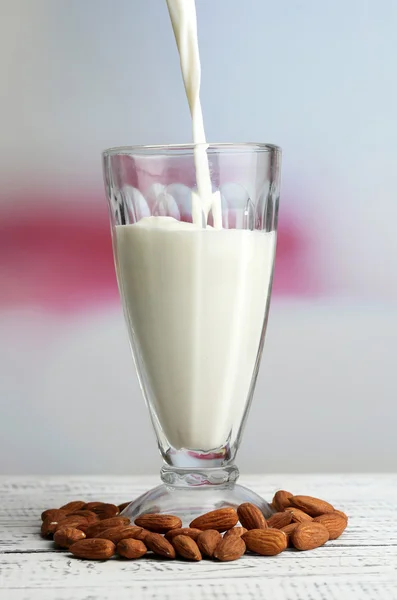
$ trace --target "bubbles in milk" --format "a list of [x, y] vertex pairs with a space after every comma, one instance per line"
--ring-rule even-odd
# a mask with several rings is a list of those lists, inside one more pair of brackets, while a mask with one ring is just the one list
[[201, 68], [199, 54], [197, 30], [197, 22], [195, 0], [167, 0], [168, 8], [180, 58], [181, 71], [192, 120], [193, 138], [195, 146], [194, 154], [197, 186], [198, 192], [192, 192], [192, 219], [194, 224], [201, 226], [204, 218], [204, 225], [207, 221], [208, 215], [212, 211], [214, 228], [222, 228], [221, 196], [218, 191], [213, 193], [207, 151], [207, 146], [200, 97]]

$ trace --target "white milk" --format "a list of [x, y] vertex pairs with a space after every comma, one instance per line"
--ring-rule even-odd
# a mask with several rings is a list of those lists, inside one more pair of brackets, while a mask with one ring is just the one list
[[132, 225], [117, 226], [115, 238], [118, 278], [131, 337], [135, 346], [137, 362], [144, 366], [145, 374], [141, 376], [149, 398], [170, 444], [176, 449], [185, 448], [208, 451], [224, 445], [232, 429], [239, 427], [246, 403], [256, 360], [269, 292], [275, 243], [275, 233], [227, 229], [217, 230], [179, 222], [169, 217], [148, 217]]
[[200, 97], [201, 68], [199, 54], [197, 31], [197, 22], [195, 4], [195, 0], [166, 0], [180, 57], [181, 70], [192, 120], [193, 138], [194, 143], [199, 145], [194, 149], [196, 176], [198, 194], [192, 192], [192, 222], [201, 227], [203, 222], [203, 214], [205, 223], [211, 209], [215, 228], [222, 228], [221, 200], [219, 192], [212, 193], [212, 188], [209, 165], [206, 151], [207, 147]]

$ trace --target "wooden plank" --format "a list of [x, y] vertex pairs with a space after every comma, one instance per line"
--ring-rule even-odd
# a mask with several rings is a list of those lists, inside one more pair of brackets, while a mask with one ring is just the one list
[[27, 590], [13, 589], [6, 589], [4, 597], [8, 600], [116, 600], [189, 600], [350, 600], [396, 600], [397, 594], [397, 587], [394, 582], [380, 581], [358, 580], [354, 578], [349, 581], [322, 581], [309, 578], [302, 578], [298, 581], [282, 578], [277, 578], [270, 580], [264, 577], [253, 580], [247, 578], [235, 579], [228, 581], [220, 581], [216, 579], [211, 579], [204, 582], [168, 582], [159, 584], [155, 581], [149, 584], [130, 582], [122, 588], [107, 587], [71, 588], [31, 589]]
[[378, 575], [390, 581], [397, 575], [397, 554], [396, 550], [385, 552], [383, 547], [362, 546], [350, 548], [326, 546], [308, 553], [289, 551], [275, 557], [245, 556], [238, 561], [222, 564], [210, 561], [195, 563], [149, 559], [134, 561], [123, 561], [116, 559], [105, 562], [85, 561], [79, 560], [66, 553], [59, 552], [28, 554], [2, 554], [0, 560], [1, 588], [32, 588], [61, 587], [66, 585], [79, 588], [86, 585], [105, 586], [111, 584], [117, 587], [127, 585], [132, 581], [163, 582], [206, 580], [211, 577], [221, 579], [248, 577], [252, 579], [258, 577], [275, 578], [279, 577], [298, 578], [304, 576], [331, 579], [337, 577], [348, 581], [352, 577], [371, 576], [370, 580], [374, 581]]
[[[86, 499], [103, 499], [119, 502], [134, 498], [158, 483], [158, 478], [100, 478], [96, 477], [88, 478], [79, 477], [69, 478], [31, 478], [25, 481], [20, 478], [10, 478], [0, 477], [0, 520], [11, 513], [21, 517], [31, 517], [33, 508], [39, 514], [43, 509], [79, 497]], [[265, 498], [270, 500], [275, 490], [282, 488], [298, 493], [303, 492], [324, 497], [330, 501], [338, 504], [339, 508], [347, 510], [350, 506], [363, 503], [371, 513], [377, 512], [382, 505], [395, 504], [397, 500], [397, 475], [360, 475], [351, 480], [351, 476], [294, 476], [274, 476], [242, 478], [242, 483], [254, 489]]]
[[[159, 482], [158, 477], [142, 477], [138, 478], [116, 477], [63, 477], [31, 478], [25, 479], [18, 477], [11, 478], [2, 476], [0, 480], [0, 520], [13, 514], [19, 517], [29, 518], [52, 505], [56, 506], [79, 496], [85, 499], [102, 499], [117, 502], [125, 501], [136, 497]], [[282, 475], [254, 476], [241, 478], [241, 483], [254, 489], [269, 501], [275, 490], [282, 488], [289, 489], [294, 493], [304, 493], [323, 497], [336, 504], [343, 510], [353, 506], [365, 507], [368, 513], [375, 515], [382, 506], [388, 506], [397, 504], [397, 475], [381, 475], [360, 475], [352, 477], [351, 475], [330, 475], [326, 476], [310, 475]]]
[[[332, 492], [337, 491], [340, 501], [344, 497], [351, 498], [352, 492], [362, 496], [367, 495], [376, 497], [382, 494], [383, 488], [392, 492], [396, 495], [395, 485], [397, 481], [397, 474], [378, 474], [330, 474], [326, 475], [306, 474], [285, 474], [247, 475], [239, 479], [240, 484], [255, 488], [258, 492], [265, 491], [271, 493], [276, 489], [284, 488], [297, 493], [302, 492], [311, 493], [315, 490]], [[17, 495], [42, 493], [51, 491], [59, 495], [73, 495], [77, 492], [92, 494], [112, 494], [113, 489], [117, 493], [122, 493], [146, 490], [150, 487], [158, 484], [160, 479], [156, 476], [141, 476], [137, 477], [115, 476], [59, 476], [37, 477], [8, 476], [0, 475], [0, 496], [5, 492]]]
[[[389, 505], [380, 508], [378, 514], [370, 519], [366, 516], [366, 506], [351, 508], [349, 512], [351, 516], [348, 528], [341, 538], [327, 544], [336, 547], [355, 547], [360, 545], [379, 546], [394, 546], [397, 553], [397, 530], [395, 518], [397, 506]], [[41, 522], [36, 513], [33, 519], [10, 518], [0, 522], [0, 553], [6, 551], [10, 552], [15, 551], [47, 551], [53, 549], [53, 542], [40, 538], [40, 526]]]

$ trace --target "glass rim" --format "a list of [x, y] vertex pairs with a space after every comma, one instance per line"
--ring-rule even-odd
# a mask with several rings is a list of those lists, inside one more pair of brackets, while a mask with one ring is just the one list
[[276, 145], [268, 143], [249, 142], [231, 143], [226, 142], [224, 143], [202, 143], [196, 144], [192, 143], [180, 144], [156, 145], [139, 145], [112, 147], [104, 150], [101, 155], [104, 157], [123, 155], [137, 155], [146, 156], [168, 154], [176, 155], [194, 151], [194, 148], [205, 147], [207, 153], [225, 152], [236, 153], [263, 152], [282, 154], [281, 148]]

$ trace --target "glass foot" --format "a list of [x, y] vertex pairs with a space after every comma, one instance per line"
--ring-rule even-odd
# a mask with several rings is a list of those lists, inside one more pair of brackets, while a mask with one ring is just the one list
[[148, 491], [129, 504], [121, 514], [133, 520], [139, 515], [145, 513], [160, 513], [173, 514], [180, 517], [185, 528], [193, 519], [209, 511], [225, 507], [238, 507], [241, 503], [249, 502], [259, 507], [267, 518], [274, 512], [268, 503], [261, 497], [251, 490], [232, 481], [225, 484], [205, 485], [178, 485], [162, 484]]

